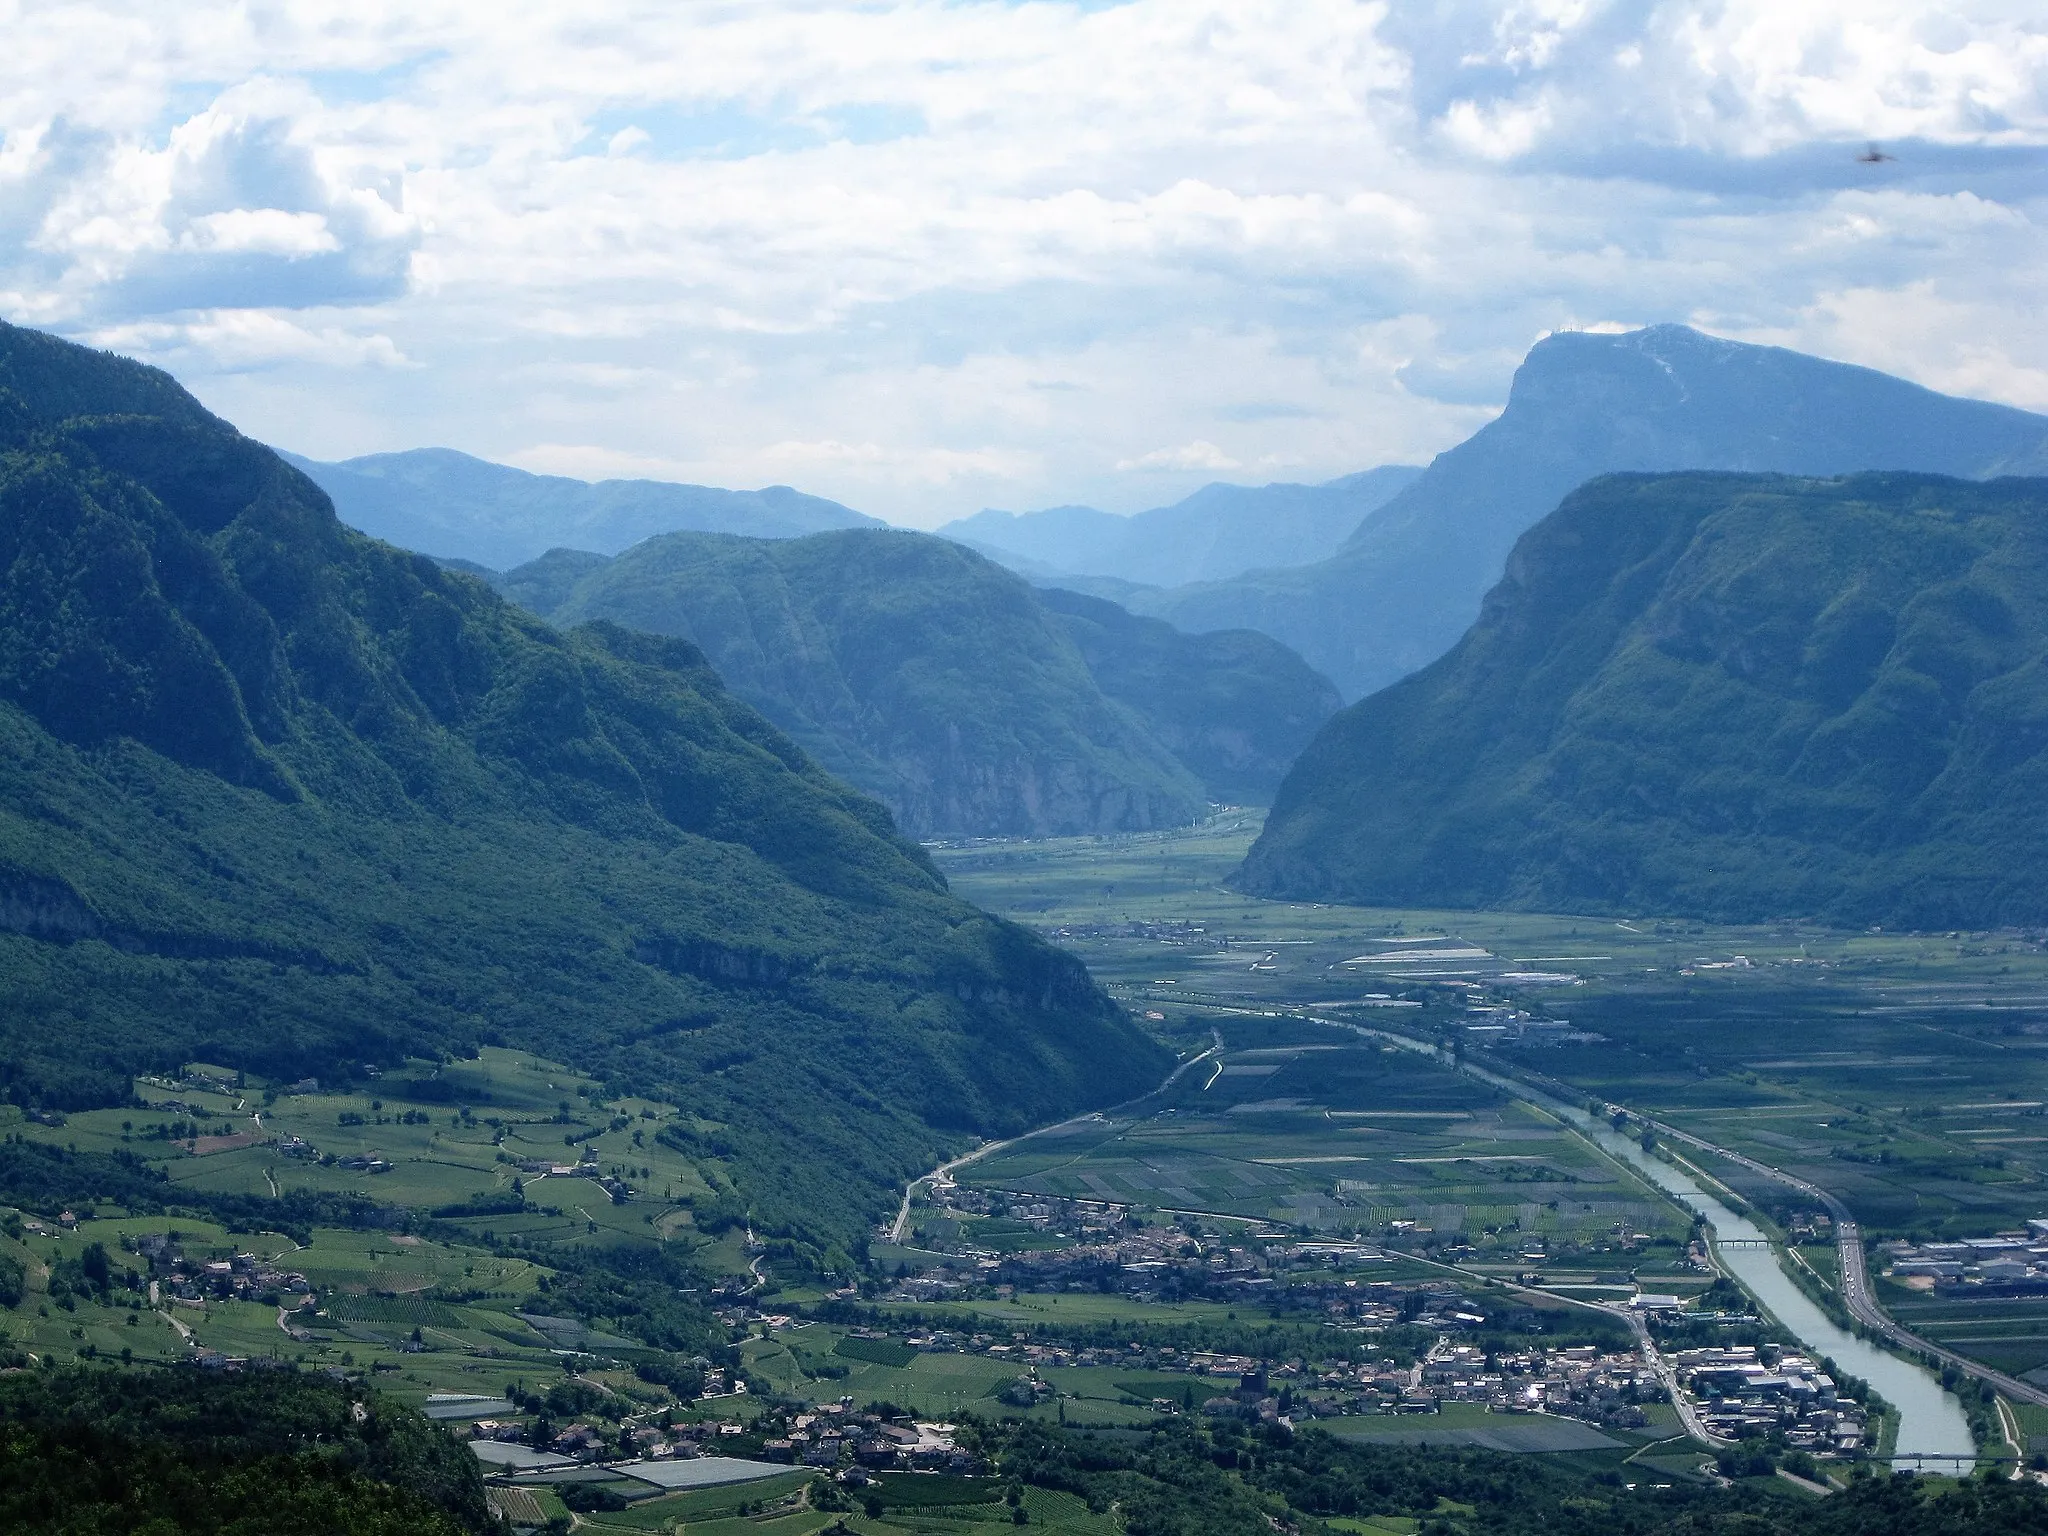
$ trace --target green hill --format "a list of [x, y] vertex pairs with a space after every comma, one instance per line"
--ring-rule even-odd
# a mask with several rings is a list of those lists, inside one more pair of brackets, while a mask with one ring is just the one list
[[1793, 915], [1939, 929], [2048, 921], [2048, 480], [2008, 479], [1982, 483], [1896, 473], [1818, 480], [1758, 475], [1612, 475], [1580, 489], [1520, 541], [1476, 624], [1445, 658], [1338, 715], [1297, 763], [1239, 877], [1252, 892], [1357, 903], [1686, 913], [1738, 921]]
[[688, 1106], [737, 1172], [759, 1224], [855, 1239], [895, 1182], [961, 1141], [1125, 1097], [1154, 1081], [1164, 1059], [1070, 958], [953, 898], [920, 849], [896, 836], [883, 807], [834, 781], [722, 685], [689, 643], [596, 624], [564, 635], [514, 608], [479, 581], [352, 533], [310, 480], [205, 411], [163, 373], [13, 327], [0, 327], [0, 997], [0, 1089], [17, 1102], [67, 1107], [127, 1102], [130, 1073], [201, 1059], [272, 1075], [349, 1079], [367, 1066], [502, 1040]]
[[912, 836], [1061, 835], [1144, 830], [1193, 821], [1206, 804], [1203, 786], [1132, 711], [1105, 695], [1065, 628], [1022, 579], [950, 540], [895, 530], [846, 530], [781, 541], [684, 532], [650, 539], [611, 561], [562, 550], [500, 578], [503, 591], [561, 624], [603, 619], [648, 632], [685, 637], [701, 647], [728, 685], [790, 734], [828, 770], [883, 799]]
[[1283, 644], [1249, 629], [1189, 635], [1162, 620], [1137, 616], [1105, 599], [1053, 588], [1038, 590], [1038, 601], [1058, 615], [1103, 691], [1138, 715], [1154, 736], [1199, 777], [1210, 800], [1226, 803], [1268, 804], [1295, 758], [1343, 702], [1333, 685]]

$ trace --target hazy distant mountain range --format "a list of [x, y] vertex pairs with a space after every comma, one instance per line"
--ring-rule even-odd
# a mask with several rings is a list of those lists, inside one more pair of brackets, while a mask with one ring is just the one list
[[1157, 587], [1228, 578], [1254, 569], [1310, 563], [1333, 553], [1366, 517], [1423, 473], [1421, 467], [1395, 465], [1368, 470], [1318, 485], [1280, 483], [1257, 487], [1213, 483], [1176, 503], [1125, 517], [1078, 505], [1017, 514], [990, 509], [940, 527], [939, 534], [965, 542], [1034, 580], [1086, 575]]
[[1239, 878], [1256, 894], [1389, 906], [1679, 913], [1742, 921], [1795, 917], [1940, 929], [2042, 922], [2048, 908], [2048, 479], [1960, 480], [1894, 473], [1827, 479], [1693, 473], [1602, 477], [1579, 490], [1520, 540], [1475, 626], [1446, 657], [1338, 715], [1294, 767]]
[[[1122, 570], [1160, 579], [1238, 571], [1262, 558], [1308, 558], [1325, 551], [1419, 470], [1378, 469], [1324, 486], [1210, 487], [1178, 505], [1126, 519], [1087, 509], [967, 520], [1051, 561], [1010, 549], [889, 529], [852, 509], [779, 486], [750, 493], [648, 481], [587, 482], [533, 474], [440, 448], [330, 462], [291, 460], [328, 493], [344, 522], [386, 541], [488, 576], [525, 608], [567, 625], [598, 617], [698, 642], [730, 686], [790, 733], [830, 771], [880, 797], [914, 836], [1051, 835], [1142, 830], [1188, 822], [1211, 801], [1265, 803], [1296, 754], [1342, 701], [1331, 684], [1280, 643], [1250, 630], [1189, 636], [1160, 621], [1092, 607], [1087, 596], [1043, 594], [975, 549], [1037, 573], [1073, 559], [1104, 574], [1073, 579], [1096, 593], [1130, 585]], [[862, 536], [815, 543], [821, 532]]]
[[[1423, 469], [1387, 465], [1319, 485], [1209, 486], [1176, 504], [1125, 517], [1085, 507], [974, 514], [938, 530], [1037, 582], [1104, 597], [1193, 633], [1250, 628], [1284, 642], [1355, 699], [1440, 656], [1472, 620], [1515, 539], [1576, 487], [1605, 472], [1703, 469], [1828, 475], [1880, 468], [1978, 477], [2048, 472], [2048, 416], [1938, 394], [1882, 373], [1780, 349], [1727, 342], [1672, 324], [1623, 334], [1559, 333], [1537, 344], [1516, 374], [1504, 414]], [[880, 523], [843, 505], [778, 486], [750, 493], [648, 481], [585, 482], [530, 474], [440, 448], [327, 463], [293, 460], [328, 491], [345, 522], [407, 548], [505, 570], [560, 547], [613, 555], [657, 533], [700, 530], [778, 539]]]
[[1094, 834], [1154, 829], [1193, 821], [1210, 800], [1265, 803], [1298, 752], [1341, 702], [1334, 687], [1279, 643], [1250, 631], [1192, 636], [1086, 596], [1042, 590], [955, 541], [902, 530], [860, 529], [777, 541], [685, 532], [651, 539], [615, 558], [564, 549], [490, 579], [513, 600], [565, 627], [599, 619], [696, 642], [732, 689], [782, 727], [831, 772], [883, 799], [906, 831], [921, 837]]
[[1365, 518], [1338, 551], [1318, 563], [1159, 591], [1126, 590], [1116, 595], [1134, 610], [1166, 618], [1185, 630], [1249, 627], [1283, 640], [1355, 699], [1441, 656], [1474, 619], [1516, 539], [1576, 487], [1602, 473], [1699, 469], [1829, 475], [1872, 469], [1918, 470], [1967, 477], [2048, 473], [2048, 418], [1999, 405], [1944, 396], [1881, 373], [1787, 351], [1713, 339], [1682, 326], [1666, 325], [1624, 334], [1558, 333], [1537, 344], [1517, 372], [1504, 415], [1432, 462], [1427, 471]]
[[283, 455], [328, 493], [344, 523], [401, 547], [499, 569], [526, 563], [559, 546], [613, 554], [658, 533], [687, 530], [788, 538], [830, 529], [881, 525], [879, 521], [831, 501], [779, 486], [753, 491], [735, 491], [649, 480], [612, 480], [593, 482], [530, 473], [443, 448], [428, 448], [327, 463]]

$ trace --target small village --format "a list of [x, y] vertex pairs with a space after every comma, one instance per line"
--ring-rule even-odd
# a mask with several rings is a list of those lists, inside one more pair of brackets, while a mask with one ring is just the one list
[[635, 1464], [731, 1455], [729, 1441], [746, 1436], [745, 1449], [765, 1461], [825, 1469], [908, 1470], [965, 1473], [974, 1470], [974, 1459], [955, 1444], [951, 1425], [855, 1410], [848, 1398], [803, 1409], [773, 1408], [746, 1424], [715, 1419], [687, 1422], [625, 1423], [617, 1427], [574, 1421], [553, 1432], [532, 1454], [517, 1454], [533, 1443], [533, 1424], [516, 1419], [482, 1419], [474, 1423], [469, 1433], [482, 1460], [517, 1470], [542, 1471], [559, 1467], [564, 1458], [582, 1464], [603, 1464], [630, 1475]]
[[207, 1300], [260, 1300], [270, 1304], [291, 1307], [312, 1304], [311, 1287], [303, 1274], [278, 1267], [246, 1252], [227, 1259], [195, 1260], [187, 1258], [178, 1240], [167, 1234], [149, 1234], [133, 1241], [133, 1253], [144, 1262], [151, 1305], [166, 1299], [195, 1303]]

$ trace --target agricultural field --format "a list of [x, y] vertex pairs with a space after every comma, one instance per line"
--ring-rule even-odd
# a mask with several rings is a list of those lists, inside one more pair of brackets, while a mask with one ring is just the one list
[[[137, 1079], [138, 1108], [80, 1111], [52, 1126], [28, 1120], [12, 1107], [0, 1107], [0, 1126], [27, 1139], [84, 1151], [130, 1153], [163, 1170], [174, 1186], [205, 1194], [277, 1196], [296, 1191], [356, 1196], [433, 1215], [496, 1236], [569, 1246], [680, 1243], [714, 1271], [744, 1272], [745, 1257], [727, 1238], [694, 1230], [691, 1204], [712, 1194], [718, 1164], [685, 1156], [660, 1139], [660, 1130], [682, 1118], [676, 1107], [638, 1099], [607, 1101], [592, 1079], [528, 1053], [487, 1047], [473, 1060], [416, 1064], [356, 1091], [332, 1092], [250, 1082], [222, 1092], [203, 1085], [236, 1075], [195, 1063], [181, 1079]], [[616, 1203], [593, 1174], [627, 1185], [631, 1197]], [[553, 1176], [521, 1166], [541, 1163], [580, 1170], [573, 1176]]]
[[[22, 1226], [20, 1239], [0, 1237], [0, 1253], [24, 1263], [23, 1303], [0, 1314], [0, 1340], [28, 1354], [173, 1362], [212, 1352], [244, 1358], [274, 1358], [314, 1369], [333, 1366], [364, 1373], [403, 1400], [422, 1400], [431, 1392], [495, 1394], [511, 1379], [558, 1379], [562, 1366], [548, 1335], [520, 1319], [531, 1314], [541, 1270], [530, 1262], [421, 1238], [318, 1228], [305, 1246], [273, 1234], [231, 1233], [215, 1223], [173, 1216], [84, 1220], [71, 1230]], [[122, 1284], [122, 1272], [146, 1273], [133, 1246], [151, 1236], [172, 1236], [187, 1257], [202, 1263], [253, 1253], [265, 1262], [306, 1275], [317, 1305], [289, 1293], [252, 1300], [172, 1300], [152, 1308], [143, 1287]], [[109, 1255], [116, 1282], [103, 1294], [77, 1289], [53, 1296], [51, 1279], [97, 1244]], [[481, 1298], [456, 1306], [427, 1296], [437, 1285]]]
[[926, 1417], [953, 1418], [964, 1412], [996, 1410], [996, 1391], [1023, 1373], [1019, 1364], [985, 1356], [959, 1353], [915, 1351], [898, 1346], [883, 1359], [862, 1357], [885, 1353], [879, 1350], [861, 1351], [858, 1346], [869, 1341], [848, 1339], [844, 1330], [816, 1323], [784, 1330], [744, 1346], [747, 1369], [778, 1389], [794, 1396], [829, 1401], [850, 1397], [856, 1405], [881, 1400]]
[[1141, 1300], [1113, 1294], [1019, 1292], [1012, 1295], [964, 1301], [932, 1301], [919, 1303], [917, 1313], [935, 1319], [957, 1319], [966, 1326], [1003, 1325], [1018, 1329], [1043, 1326], [1055, 1329], [1106, 1323], [1214, 1323], [1228, 1320], [1231, 1309], [1220, 1303], [1192, 1300], [1171, 1301]]
[[[846, 1397], [856, 1404], [883, 1401], [924, 1417], [952, 1420], [964, 1414], [995, 1415], [1017, 1411], [998, 1400], [1002, 1389], [1028, 1372], [1024, 1363], [988, 1355], [913, 1349], [896, 1341], [861, 1338], [826, 1324], [809, 1323], [781, 1329], [744, 1347], [748, 1370], [779, 1392], [824, 1402]], [[1150, 1372], [1141, 1367], [1047, 1366], [1030, 1370], [1053, 1389], [1054, 1396], [1024, 1413], [1080, 1426], [1146, 1424], [1157, 1416], [1156, 1401], [1163, 1399], [1183, 1412], [1236, 1387], [1236, 1379]], [[1188, 1309], [1126, 1302], [1130, 1314], [1150, 1323]], [[1020, 1295], [1018, 1302], [1049, 1302], [1080, 1298]], [[1222, 1319], [1226, 1308], [1203, 1309]]]
[[[778, 1521], [774, 1514], [755, 1515], [753, 1511], [787, 1506], [794, 1511], [801, 1508], [804, 1491], [816, 1474], [797, 1469], [785, 1474], [752, 1481], [687, 1490], [635, 1501], [629, 1509], [583, 1516], [584, 1529], [666, 1533], [684, 1524], [693, 1532], [729, 1520], [739, 1529], [760, 1529], [762, 1523]], [[821, 1528], [830, 1518], [821, 1514], [811, 1523], [794, 1527], [805, 1530]], [[739, 1515], [742, 1504], [750, 1511], [746, 1518]]]
[[1833, 1190], [1875, 1236], [1987, 1233], [2048, 1213], [2048, 957], [2041, 934], [1852, 934], [1803, 926], [1725, 928], [1646, 917], [1622, 922], [1536, 913], [1453, 913], [1258, 901], [1223, 886], [1260, 824], [1260, 812], [1238, 810], [1187, 833], [945, 848], [937, 856], [957, 891], [1060, 939], [1165, 1031], [1196, 1045], [1216, 1006], [1306, 1012], [1462, 1042], [1564, 1084], [1569, 1093], [1637, 1108]]
[[[1368, 909], [1249, 899], [1225, 883], [1261, 825], [1258, 811], [1230, 811], [1192, 830], [1125, 837], [969, 844], [934, 851], [956, 891], [1056, 938], [1188, 1055], [1220, 1042], [1222, 1073], [1206, 1062], [1178, 1082], [1170, 1101], [1029, 1140], [960, 1170], [962, 1183], [1221, 1212], [1317, 1231], [1373, 1230], [1397, 1219], [1455, 1232], [1476, 1245], [1533, 1231], [1552, 1249], [1597, 1241], [1621, 1225], [1667, 1238], [1680, 1218], [1528, 1110], [1488, 1099], [1470, 1079], [1361, 1045], [1335, 1051], [1344, 1024], [1390, 1032], [1544, 1080], [1564, 1099], [1624, 1105], [1826, 1188], [1850, 1207], [1869, 1236], [1940, 1240], [2013, 1231], [2048, 1212], [2048, 935], [2030, 932], [1919, 934], [1848, 932], [1793, 924], [1729, 927], [1666, 919]], [[2009, 1368], [2048, 1369], [2048, 1297], [1943, 1304], [1906, 1294], [1893, 1299], [1958, 1349]], [[1784, 1231], [1809, 1217], [1777, 1182], [1710, 1158], [1709, 1170]], [[1681, 1293], [1686, 1279], [1647, 1244], [1631, 1269]], [[1827, 1284], [1832, 1255], [1809, 1254]]]
[[2048, 1309], [2037, 1298], [1943, 1299], [1904, 1289], [1887, 1280], [1878, 1281], [1880, 1301], [1902, 1325], [1920, 1335], [2012, 1375], [2039, 1381], [2048, 1378]]
[[[619, 1360], [618, 1390], [639, 1391], [630, 1368], [646, 1347], [550, 1312], [544, 1252], [595, 1246], [677, 1247], [714, 1275], [747, 1270], [742, 1232], [698, 1232], [691, 1207], [723, 1174], [662, 1142], [659, 1131], [679, 1118], [675, 1107], [634, 1099], [606, 1102], [594, 1081], [530, 1054], [488, 1049], [472, 1061], [416, 1064], [349, 1093], [254, 1081], [196, 1062], [174, 1077], [137, 1079], [132, 1106], [38, 1118], [0, 1107], [0, 1130], [13, 1139], [79, 1154], [114, 1153], [134, 1159], [161, 1214], [133, 1214], [107, 1202], [81, 1208], [71, 1223], [0, 1211], [0, 1278], [20, 1268], [22, 1300], [0, 1312], [0, 1343], [38, 1357], [170, 1361], [220, 1355], [360, 1373], [406, 1401], [446, 1392], [495, 1397], [511, 1383], [547, 1384], [579, 1356]], [[162, 1264], [154, 1302], [147, 1249], [166, 1242], [187, 1267], [233, 1264], [251, 1273], [302, 1277], [303, 1285], [175, 1286]], [[242, 1196], [301, 1198], [310, 1222], [292, 1235], [250, 1229], [232, 1216]], [[323, 1200], [353, 1201], [373, 1219], [322, 1223]], [[106, 1283], [81, 1281], [80, 1267], [94, 1250], [105, 1255]], [[615, 1201], [602, 1179], [629, 1192]]]
[[[595, 1533], [687, 1532], [689, 1536], [810, 1536], [838, 1522], [861, 1536], [990, 1536], [999, 1528], [1015, 1528], [1016, 1518], [993, 1484], [947, 1477], [886, 1475], [862, 1493], [879, 1511], [871, 1516], [858, 1504], [851, 1511], [826, 1511], [807, 1507], [800, 1498], [792, 1512], [783, 1512], [784, 1503], [807, 1483], [809, 1474], [795, 1474], [790, 1478], [673, 1496], [638, 1504], [624, 1512], [582, 1516], [578, 1528]], [[1114, 1516], [1092, 1514], [1074, 1494], [1029, 1487], [1021, 1494], [1026, 1526], [1068, 1536], [1114, 1536], [1122, 1527]], [[740, 1503], [758, 1512], [740, 1516]], [[942, 1497], [960, 1501], [952, 1503], [931, 1502]]]
[[1560, 1122], [1430, 1058], [1343, 1027], [1287, 1019], [1193, 1010], [1222, 1048], [1135, 1114], [1088, 1118], [1014, 1144], [958, 1170], [961, 1185], [1006, 1193], [1107, 1201], [1173, 1216], [1231, 1217], [1324, 1235], [1382, 1234], [1398, 1223], [1417, 1236], [1473, 1247], [1476, 1257], [1512, 1259], [1532, 1243], [1549, 1254], [1680, 1248], [1691, 1221], [1645, 1183]]

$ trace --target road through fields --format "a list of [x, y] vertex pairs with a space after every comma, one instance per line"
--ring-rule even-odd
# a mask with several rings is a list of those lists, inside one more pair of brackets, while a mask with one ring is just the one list
[[[1923, 1365], [1888, 1353], [1838, 1326], [1790, 1279], [1765, 1233], [1725, 1206], [1685, 1172], [1643, 1150], [1634, 1140], [1613, 1133], [1605, 1122], [1550, 1085], [1529, 1083], [1445, 1052], [1431, 1041], [1304, 1012], [1297, 1016], [1423, 1051], [1531, 1102], [1586, 1132], [1609, 1154], [1630, 1164], [1682, 1203], [1705, 1217], [1720, 1236], [1737, 1239], [1718, 1259], [1801, 1342], [1873, 1385], [1901, 1414], [1897, 1464], [1918, 1465], [1923, 1460], [1961, 1475], [1972, 1465], [1976, 1449], [1960, 1405]], [[1854, 1235], [1854, 1223], [1840, 1203], [1813, 1186], [1738, 1155], [1737, 1161], [1762, 1173], [1784, 1178], [1833, 1210]], [[1731, 1155], [1697, 1137], [1644, 1117], [1636, 1117], [1662, 1134], [1719, 1155]], [[1861, 1275], [1861, 1243], [1856, 1239], [1853, 1261], [1844, 1249], [1844, 1274], [1852, 1261]]]
[[1155, 1089], [1125, 1104], [1072, 1117], [1055, 1125], [1043, 1127], [1006, 1140], [986, 1142], [972, 1151], [948, 1162], [911, 1181], [906, 1185], [897, 1214], [889, 1230], [889, 1241], [901, 1243], [907, 1233], [912, 1201], [917, 1188], [948, 1178], [955, 1170], [1019, 1143], [1096, 1119], [1103, 1118], [1142, 1103], [1164, 1091], [1197, 1064], [1220, 1054], [1223, 1048], [1222, 1038], [1212, 1032], [1212, 1045], [1206, 1050], [1178, 1064]]

